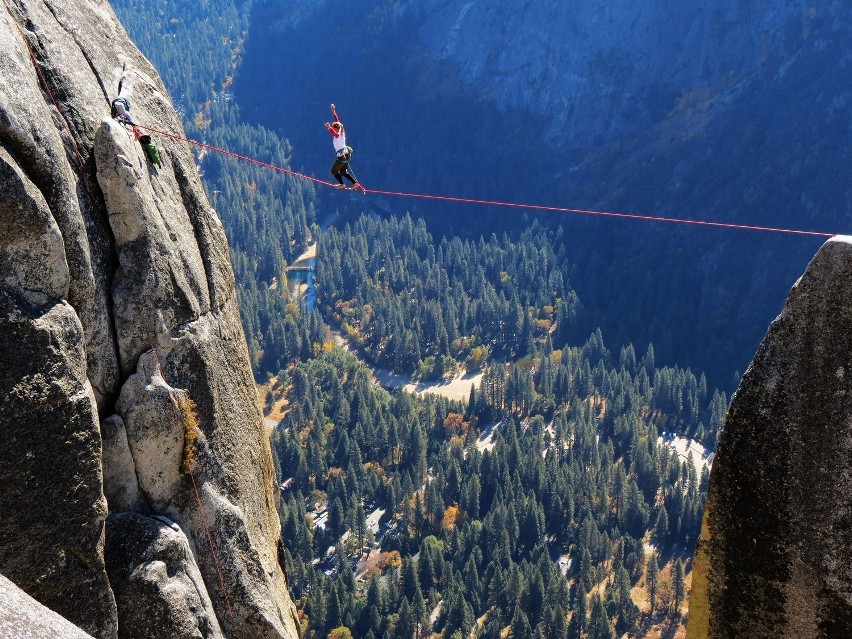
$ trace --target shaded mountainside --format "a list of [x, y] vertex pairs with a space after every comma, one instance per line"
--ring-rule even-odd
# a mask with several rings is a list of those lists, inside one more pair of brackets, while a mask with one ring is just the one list
[[[99, 0], [14, 1], [0, 15], [0, 353], [0, 429], [5, 443], [0, 459], [0, 572], [33, 597], [95, 637], [297, 637], [297, 626], [279, 559], [280, 528], [272, 490], [273, 464], [263, 429], [237, 306], [227, 243], [219, 219], [207, 201], [190, 150], [171, 140], [157, 138], [164, 164], [152, 166], [129, 130], [109, 118], [109, 101], [119, 93], [130, 99], [135, 120], [180, 133], [181, 123], [156, 72], [132, 44], [107, 3]], [[187, 456], [186, 431], [198, 420], [193, 476], [180, 472]]]
[[849, 342], [852, 311], [848, 290], [852, 277], [852, 237], [836, 237], [825, 244], [793, 288], [781, 315], [772, 323], [732, 402], [712, 471], [701, 539], [697, 551], [688, 637], [692, 639], [747, 637], [762, 638], [852, 637], [852, 480], [848, 464], [852, 449], [852, 381]]
[[[336, 102], [354, 148], [355, 172], [367, 187], [393, 190], [840, 232], [850, 223], [852, 197], [846, 176], [852, 169], [849, 141], [852, 11], [847, 3], [776, 0], [619, 3], [438, 0], [419, 2], [369, 1], [356, 13], [342, 0], [292, 4], [273, 0], [254, 4], [242, 63], [235, 73], [234, 96], [247, 120], [273, 128], [293, 142], [293, 164], [321, 177], [328, 170], [330, 145], [322, 125], [330, 102]], [[567, 248], [578, 267], [572, 283], [590, 313], [590, 326], [599, 326], [612, 344], [654, 342], [659, 359], [706, 370], [712, 383], [731, 389], [733, 372], [745, 368], [766, 326], [783, 302], [787, 283], [801, 273], [820, 240], [578, 218], [535, 213], [538, 219], [564, 225]], [[435, 235], [499, 233], [527, 226], [533, 213], [415, 201], [386, 202], [376, 196], [369, 205], [423, 216]]]

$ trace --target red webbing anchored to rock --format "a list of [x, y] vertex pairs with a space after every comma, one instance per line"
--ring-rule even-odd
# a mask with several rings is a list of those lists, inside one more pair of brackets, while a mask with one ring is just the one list
[[[226, 588], [221, 568], [211, 535], [199, 490], [194, 475], [192, 468], [188, 468], [188, 473], [191, 478], [194, 490], [194, 494], [198, 505], [202, 523], [218, 576], [227, 608], [228, 614], [232, 621], [234, 620], [234, 615], [228, 592]], [[151, 347], [157, 361], [158, 370], [164, 381], [168, 384], [158, 353], [156, 348], [152, 345]], [[171, 403], [179, 424], [183, 423], [176, 403]]]
[[60, 116], [76, 157], [79, 166], [81, 170], [84, 168], [84, 163], [69, 125], [56, 100], [40, 66], [33, 50], [23, 31], [6, 3], [4, 1], [4, 7], [9, 15], [24, 43], [27, 48], [34, 67], [40, 79], [42, 86], [47, 93]]
[[[508, 202], [459, 197], [400, 192], [374, 189], [369, 189], [364, 192], [389, 196], [456, 202], [471, 204], [517, 208], [574, 214], [590, 215], [646, 221], [696, 225], [711, 227], [780, 233], [833, 238], [836, 233], [721, 222], [615, 212]], [[331, 187], [332, 183], [224, 149], [147, 126], [135, 125], [139, 128], [212, 151]]]
[[136, 128], [144, 130], [180, 141], [186, 142], [204, 149], [225, 155], [248, 162], [273, 170], [281, 172], [330, 187], [334, 185], [329, 182], [275, 165], [247, 156], [201, 142], [189, 139], [175, 134], [159, 130], [152, 127], [135, 124]]

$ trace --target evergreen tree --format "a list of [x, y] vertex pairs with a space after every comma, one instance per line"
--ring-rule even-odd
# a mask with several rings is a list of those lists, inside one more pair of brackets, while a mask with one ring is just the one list
[[685, 597], [686, 591], [686, 587], [683, 563], [679, 558], [675, 562], [672, 581], [673, 595], [673, 612], [676, 616], [679, 615], [680, 607]]
[[345, 530], [345, 513], [343, 503], [340, 497], [335, 497], [329, 508], [328, 521], [329, 532], [335, 541], [339, 539]]
[[399, 617], [395, 628], [394, 637], [401, 639], [411, 639], [414, 635], [416, 625], [416, 621], [413, 615], [411, 607], [407, 599], [403, 597], [399, 610]]
[[415, 635], [415, 639], [419, 639], [429, 634], [430, 627], [429, 620], [430, 618], [429, 613], [422, 595], [418, 588], [415, 594], [412, 606], [412, 612], [414, 623]]
[[580, 636], [580, 632], [585, 629], [588, 621], [587, 592], [581, 581], [577, 588], [574, 612], [572, 618], [569, 630], [569, 634], [572, 638]]
[[665, 505], [661, 505], [658, 514], [654, 529], [654, 540], [655, 542], [661, 550], [667, 547], [669, 535], [669, 523], [668, 514], [666, 510]]
[[533, 631], [526, 615], [519, 606], [516, 610], [510, 626], [510, 639], [534, 639]]
[[402, 570], [402, 594], [408, 599], [413, 601], [417, 593], [421, 591], [414, 562], [411, 558], [407, 557], [403, 559]]
[[592, 598], [591, 616], [589, 622], [589, 639], [616, 639], [611, 627], [609, 618], [604, 605], [599, 596], [596, 593]]
[[656, 598], [659, 582], [659, 568], [656, 553], [652, 553], [648, 569], [647, 580], [650, 602], [650, 611], [653, 616], [656, 605]]
[[631, 583], [630, 578], [626, 569], [622, 567], [618, 572], [617, 581], [618, 603], [616, 629], [618, 636], [622, 635], [632, 628], [639, 616], [639, 612], [638, 608], [631, 598]]

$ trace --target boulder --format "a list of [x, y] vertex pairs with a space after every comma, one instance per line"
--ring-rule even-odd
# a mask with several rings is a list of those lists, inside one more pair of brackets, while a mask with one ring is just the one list
[[68, 298], [70, 279], [62, 235], [42, 194], [29, 179], [5, 149], [0, 148], [0, 191], [5, 195], [0, 202], [0, 280], [10, 287], [28, 294], [35, 292], [57, 299]]
[[118, 415], [112, 415], [101, 422], [104, 482], [104, 492], [110, 512], [148, 512], [149, 508], [143, 499], [140, 491], [136, 472], [135, 463], [131, 454], [125, 425], [123, 419]]
[[116, 407], [125, 425], [125, 436], [134, 471], [132, 477], [126, 473], [130, 488], [136, 483], [141, 498], [149, 505], [153, 512], [165, 512], [177, 495], [183, 482], [180, 473], [184, 444], [184, 430], [176, 401], [177, 392], [166, 383], [160, 374], [157, 357], [154, 352], [150, 351], [139, 358], [138, 372], [131, 376], [124, 385]]
[[38, 306], [0, 284], [0, 420], [0, 438], [3, 442], [0, 464], [0, 563], [3, 573], [34, 598], [97, 637], [115, 637], [117, 628], [116, 607], [103, 564], [103, 537], [106, 502], [102, 491], [101, 443], [96, 404], [86, 373], [83, 332], [74, 310], [65, 302], [47, 301]]
[[165, 636], [175, 639], [221, 639], [223, 635], [186, 536], [176, 523], [164, 517], [154, 518], [132, 513], [110, 514], [107, 523], [108, 531], [105, 549], [107, 568], [119, 611], [119, 636], [123, 639], [159, 639]]

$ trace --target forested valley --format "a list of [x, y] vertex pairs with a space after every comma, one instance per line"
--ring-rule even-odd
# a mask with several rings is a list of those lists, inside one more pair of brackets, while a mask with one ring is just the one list
[[488, 365], [480, 390], [472, 388], [468, 403], [455, 403], [427, 394], [422, 400], [400, 391], [389, 394], [370, 383], [369, 370], [346, 352], [330, 348], [278, 376], [289, 408], [273, 440], [285, 487], [282, 494], [286, 568], [312, 636], [322, 637], [342, 626], [361, 637], [412, 637], [435, 631], [446, 637], [466, 637], [475, 626], [480, 637], [499, 637], [501, 629], [511, 625], [511, 637], [576, 637], [643, 636], [653, 623], [679, 621], [686, 590], [684, 571], [699, 531], [709, 475], [704, 465], [700, 473], [692, 457], [683, 460], [658, 438], [663, 429], [675, 427], [715, 436], [726, 410], [725, 396], [715, 393], [708, 399], [706, 386], [688, 371], [654, 368], [652, 348], [640, 359], [629, 345], [614, 358], [596, 332], [582, 347], [540, 351], [512, 366]]
[[[574, 288], [575, 257], [566, 250], [564, 227], [528, 223], [519, 231], [464, 236], [433, 235], [423, 218], [400, 211], [370, 211], [356, 199], [344, 206], [307, 182], [207, 152], [198, 156], [207, 191], [224, 224], [230, 244], [243, 322], [256, 377], [264, 385], [269, 419], [279, 422], [272, 435], [280, 492], [284, 563], [306, 637], [423, 637], [602, 638], [676, 630], [683, 624], [693, 549], [700, 527], [709, 474], [705, 460], [677, 455], [668, 442], [674, 437], [695, 439], [712, 451], [728, 405], [725, 393], [711, 388], [702, 373], [656, 361], [653, 344], [607, 343]], [[135, 41], [157, 65], [184, 116], [187, 136], [286, 167], [293, 163], [293, 147], [269, 129], [244, 124], [228, 90], [239, 69], [252, 2], [224, 0], [185, 4], [117, 0], [113, 3]], [[441, 380], [465, 371], [482, 371], [482, 381], [463, 402], [381, 389], [372, 378], [372, 365], [423, 380]], [[286, 268], [314, 241], [317, 245], [315, 308], [288, 292]], [[360, 358], [336, 346], [335, 331], [355, 345]], [[337, 215], [325, 230], [317, 222]]]

